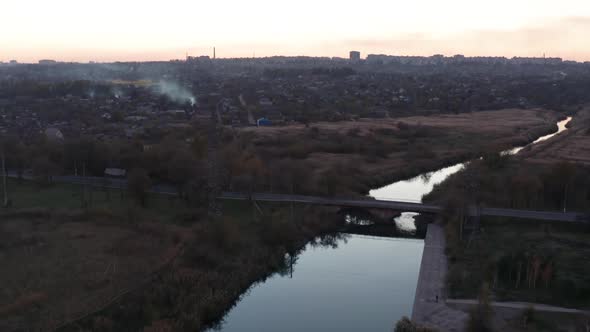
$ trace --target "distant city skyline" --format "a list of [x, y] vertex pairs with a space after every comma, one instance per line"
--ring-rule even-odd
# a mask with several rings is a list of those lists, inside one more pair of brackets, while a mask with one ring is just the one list
[[275, 1], [265, 0], [212, 2], [199, 3], [187, 0], [105, 1], [89, 4], [72, 0], [22, 0], [3, 3], [0, 19], [0, 61], [36, 62], [41, 59], [82, 62], [140, 61], [182, 59], [186, 55], [212, 55], [215, 45], [218, 58], [308, 55], [347, 58], [350, 50], [360, 51], [364, 59], [368, 53], [379, 54], [428, 56], [435, 54], [477, 56], [493, 56], [560, 57], [567, 60], [590, 61], [590, 44], [586, 43], [590, 28], [590, 0], [498, 0], [493, 2], [421, 0], [399, 3], [393, 1], [367, 0], [352, 5], [336, 1], [303, 0], [278, 5]]

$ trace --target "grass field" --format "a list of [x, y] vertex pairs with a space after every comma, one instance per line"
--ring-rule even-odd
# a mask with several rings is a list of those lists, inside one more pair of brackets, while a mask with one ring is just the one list
[[184, 235], [177, 226], [146, 222], [131, 224], [114, 220], [108, 216], [82, 215], [74, 218], [72, 214], [33, 212], [29, 211], [20, 215], [16, 212], [11, 216], [3, 215], [0, 219], [0, 303], [0, 331], [36, 330], [49, 331], [61, 323], [83, 315], [109, 303], [120, 294], [146, 282], [152, 273], [167, 265], [181, 251], [179, 246]]
[[[139, 211], [148, 214], [158, 221], [181, 221], [183, 215], [191, 213], [195, 209], [190, 209], [184, 202], [176, 197], [164, 195], [150, 194], [145, 208], [139, 208], [126, 190], [95, 188], [87, 187], [86, 192], [86, 199], [89, 209], [105, 210], [118, 215], [127, 213], [130, 207], [134, 207]], [[31, 181], [18, 181], [14, 179], [8, 179], [8, 193], [12, 205], [10, 209], [24, 209], [39, 208], [61, 210], [74, 210], [83, 208], [83, 202], [84, 190], [83, 186], [70, 184], [58, 183], [50, 185], [40, 185]]]

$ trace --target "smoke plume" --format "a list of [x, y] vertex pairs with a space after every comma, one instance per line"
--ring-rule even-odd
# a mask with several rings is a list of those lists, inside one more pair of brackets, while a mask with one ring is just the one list
[[191, 92], [187, 89], [177, 84], [178, 83], [164, 81], [160, 81], [155, 86], [156, 91], [160, 94], [165, 95], [175, 102], [180, 103], [189, 103], [193, 106], [196, 102], [196, 99]]

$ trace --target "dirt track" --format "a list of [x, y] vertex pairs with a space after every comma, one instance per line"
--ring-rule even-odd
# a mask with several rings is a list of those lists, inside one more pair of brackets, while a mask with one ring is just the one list
[[[359, 128], [361, 134], [368, 134], [371, 130], [384, 129], [397, 129], [397, 124], [401, 122], [411, 125], [418, 125], [442, 128], [451, 128], [463, 131], [479, 132], [500, 131], [512, 134], [524, 129], [545, 124], [549, 121], [553, 121], [557, 116], [554, 112], [541, 109], [531, 109], [527, 110], [517, 109], [507, 109], [494, 111], [485, 111], [470, 113], [407, 117], [376, 119], [361, 119], [357, 121], [327, 122], [315, 123], [309, 126], [325, 130], [346, 134], [351, 129]], [[279, 127], [249, 127], [242, 130], [246, 131], [255, 132], [257, 136], [272, 136], [278, 134], [294, 134], [302, 132], [307, 129], [302, 123]]]

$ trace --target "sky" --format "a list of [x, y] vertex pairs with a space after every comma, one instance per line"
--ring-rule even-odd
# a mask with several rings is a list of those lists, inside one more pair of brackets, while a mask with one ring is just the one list
[[212, 47], [216, 47], [218, 57], [242, 57], [283, 55], [336, 56], [346, 57], [351, 49], [358, 50], [363, 54], [422, 55], [443, 54], [449, 56], [456, 54], [508, 56], [552, 56], [581, 61], [590, 61], [590, 0], [496, 0], [492, 1], [470, 0], [309, 0], [288, 1], [268, 0], [168, 0], [164, 1], [148, 0], [20, 0], [0, 2], [0, 61], [16, 59], [22, 62], [35, 62], [42, 58], [64, 61], [138, 61], [180, 59], [188, 55], [212, 55]]

